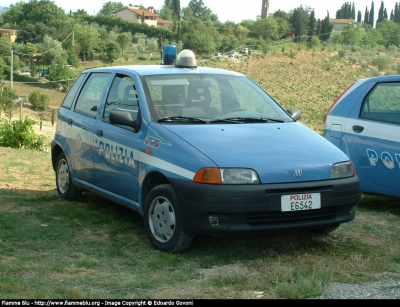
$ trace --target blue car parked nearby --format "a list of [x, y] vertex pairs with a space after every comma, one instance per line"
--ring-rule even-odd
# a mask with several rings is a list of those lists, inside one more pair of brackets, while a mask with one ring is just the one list
[[64, 199], [71, 200], [78, 199], [83, 191], [89, 191], [134, 210], [143, 216], [145, 232], [155, 249], [171, 253], [182, 252], [190, 246], [195, 235], [201, 234], [223, 236], [294, 231], [331, 232], [341, 224], [354, 220], [360, 196], [360, 184], [349, 157], [321, 136], [298, 121], [302, 115], [299, 109], [284, 110], [263, 88], [242, 73], [198, 66], [193, 51], [183, 49], [177, 57], [176, 46], [166, 45], [161, 65], [135, 65], [94, 68], [82, 72], [67, 94], [59, 109], [56, 130], [51, 150], [58, 194]]
[[350, 157], [355, 166], [357, 174], [360, 180], [362, 194], [376, 194], [396, 197], [400, 197], [400, 75], [389, 75], [360, 79], [353, 83], [330, 107], [326, 116], [324, 130], [324, 137], [334, 144]]

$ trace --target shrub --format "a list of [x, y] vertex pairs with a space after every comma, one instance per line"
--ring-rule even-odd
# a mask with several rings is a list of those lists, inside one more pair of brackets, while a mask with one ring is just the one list
[[49, 106], [50, 96], [45, 93], [40, 92], [39, 90], [35, 90], [29, 95], [28, 100], [29, 102], [32, 106], [34, 111], [45, 111]]
[[389, 66], [390, 61], [391, 63], [391, 58], [387, 56], [378, 56], [373, 59], [373, 64], [376, 65], [379, 70], [382, 71], [388, 68]]
[[33, 119], [26, 118], [23, 120], [15, 120], [11, 122], [4, 122], [0, 123], [0, 146], [4, 147], [19, 148], [23, 147], [27, 149], [41, 150], [45, 147], [45, 143], [46, 139], [45, 136], [36, 134], [33, 129], [33, 125], [36, 123]]

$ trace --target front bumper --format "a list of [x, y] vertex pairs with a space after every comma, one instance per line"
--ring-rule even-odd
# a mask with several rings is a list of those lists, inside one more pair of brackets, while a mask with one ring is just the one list
[[[321, 181], [297, 183], [270, 184], [254, 185], [214, 185], [198, 184], [183, 180], [172, 180], [171, 183], [176, 191], [182, 213], [183, 227], [186, 232], [193, 234], [228, 235], [270, 232], [296, 231], [336, 227], [355, 218], [355, 209], [361, 197], [359, 180], [357, 176], [349, 178]], [[321, 193], [321, 209], [285, 212], [281, 212], [281, 195], [302, 194], [305, 193]]]

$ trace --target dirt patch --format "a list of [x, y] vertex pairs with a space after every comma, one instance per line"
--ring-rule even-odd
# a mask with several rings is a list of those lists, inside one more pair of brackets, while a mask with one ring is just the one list
[[241, 264], [235, 264], [231, 265], [226, 265], [217, 267], [217, 266], [208, 269], [204, 269], [200, 270], [200, 273], [206, 278], [211, 278], [230, 275], [246, 275], [250, 274], [248, 268]]

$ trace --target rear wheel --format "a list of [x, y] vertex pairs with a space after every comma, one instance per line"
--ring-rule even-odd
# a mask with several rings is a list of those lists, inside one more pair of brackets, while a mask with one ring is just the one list
[[76, 200], [80, 198], [82, 191], [73, 185], [70, 173], [70, 168], [64, 152], [61, 152], [57, 158], [56, 177], [56, 183], [58, 195], [62, 198], [68, 200]]
[[194, 236], [187, 233], [182, 229], [182, 219], [181, 212], [175, 192], [170, 184], [163, 184], [153, 188], [147, 197], [144, 208], [144, 228], [152, 244], [155, 248], [164, 252], [177, 253], [182, 252], [188, 248], [192, 242]]

